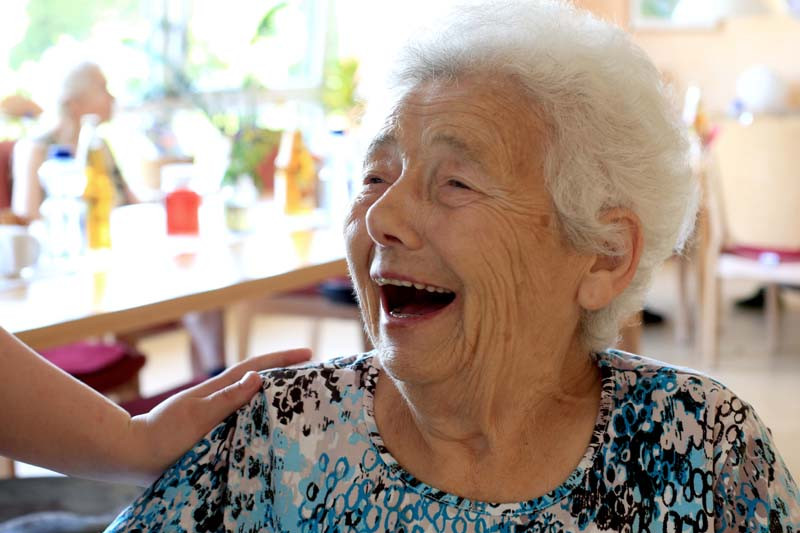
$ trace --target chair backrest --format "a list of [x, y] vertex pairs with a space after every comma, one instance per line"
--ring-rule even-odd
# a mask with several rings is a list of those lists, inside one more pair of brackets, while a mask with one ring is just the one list
[[723, 123], [716, 143], [715, 154], [719, 170], [714, 188], [717, 192], [726, 244], [748, 246], [761, 249], [800, 250], [800, 115], [757, 115], [751, 124], [744, 125], [734, 120], [728, 120]]

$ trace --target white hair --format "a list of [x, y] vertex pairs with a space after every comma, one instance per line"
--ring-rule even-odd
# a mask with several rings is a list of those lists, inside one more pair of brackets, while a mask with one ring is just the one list
[[[577, 251], [610, 255], [621, 254], [621, 227], [600, 221], [600, 217], [608, 208], [623, 207], [631, 209], [641, 220], [644, 244], [638, 269], [630, 285], [608, 307], [583, 313], [581, 327], [583, 345], [592, 350], [604, 350], [617, 338], [620, 322], [640, 309], [655, 269], [672, 254], [681, 250], [694, 225], [699, 189], [691, 173], [684, 129], [669, 101], [657, 69], [623, 31], [559, 0], [509, 0], [462, 4], [428, 31], [418, 32], [403, 46], [390, 81], [398, 96], [429, 80], [455, 80], [466, 75], [480, 73], [509, 77], [519, 83], [529, 97], [531, 108], [544, 122], [548, 132], [545, 146], [544, 175], [564, 237]], [[532, 154], [541, 139], [531, 139]]]

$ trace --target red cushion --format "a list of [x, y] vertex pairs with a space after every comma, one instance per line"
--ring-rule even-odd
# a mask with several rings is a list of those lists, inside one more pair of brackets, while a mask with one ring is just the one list
[[767, 249], [763, 248], [746, 246], [736, 246], [725, 250], [725, 252], [767, 263], [776, 262], [781, 263], [792, 262], [796, 262], [800, 261], [800, 250]]
[[79, 342], [40, 352], [41, 354], [53, 364], [101, 393], [108, 391], [124, 384], [136, 377], [146, 361], [145, 357], [135, 349], [124, 343], [101, 343]]
[[137, 353], [127, 354], [119, 361], [107, 368], [96, 372], [84, 374], [74, 376], [89, 386], [102, 393], [123, 385], [136, 377], [146, 361], [145, 357], [141, 354]]
[[121, 343], [113, 343], [109, 344], [103, 343], [79, 342], [40, 352], [42, 356], [66, 372], [75, 376], [99, 371], [107, 368], [124, 358], [129, 348]]
[[9, 208], [11, 204], [12, 174], [11, 158], [15, 141], [2, 141], [0, 144], [0, 208]]

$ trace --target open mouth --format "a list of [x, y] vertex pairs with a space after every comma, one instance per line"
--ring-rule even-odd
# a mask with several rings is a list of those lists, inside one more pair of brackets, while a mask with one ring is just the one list
[[377, 278], [376, 282], [380, 285], [383, 305], [385, 310], [392, 316], [396, 318], [412, 318], [431, 314], [444, 308], [454, 301], [456, 294], [452, 291], [444, 288], [401, 280], [385, 278]]

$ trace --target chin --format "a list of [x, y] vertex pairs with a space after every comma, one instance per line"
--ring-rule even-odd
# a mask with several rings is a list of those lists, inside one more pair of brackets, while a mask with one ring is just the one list
[[459, 370], [459, 361], [454, 360], [452, 350], [445, 350], [441, 347], [427, 346], [421, 343], [405, 346], [379, 339], [375, 352], [379, 362], [388, 375], [394, 379], [405, 383], [421, 385], [443, 380], [453, 375]]
[[393, 378], [405, 381], [415, 375], [420, 373], [420, 351], [401, 347], [381, 339], [380, 338], [376, 348], [376, 355], [384, 370]]

